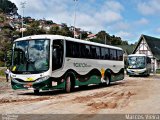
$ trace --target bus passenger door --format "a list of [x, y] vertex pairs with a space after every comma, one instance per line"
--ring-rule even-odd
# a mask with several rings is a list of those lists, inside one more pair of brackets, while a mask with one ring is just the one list
[[53, 71], [61, 68], [63, 64], [64, 49], [64, 41], [62, 40], [55, 40], [53, 41], [52, 54], [52, 69]]

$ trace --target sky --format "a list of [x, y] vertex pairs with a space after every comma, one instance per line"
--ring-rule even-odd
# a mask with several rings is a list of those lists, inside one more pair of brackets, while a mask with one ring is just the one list
[[128, 41], [128, 43], [134, 43], [138, 41], [142, 33], [143, 34], [149, 35], [151, 36], [160, 38], [160, 0], [9, 0], [16, 4], [18, 8], [18, 12], [21, 16], [22, 15], [23, 11], [20, 4], [22, 2], [26, 2], [24, 10], [24, 16], [28, 16], [32, 17], [36, 19], [42, 19], [51, 20], [56, 23], [61, 24], [61, 23], [65, 23], [69, 26], [73, 26], [74, 24], [74, 20], [75, 10], [76, 12], [75, 26], [81, 28], [82, 30], [89, 31], [96, 34], [98, 32], [102, 30], [104, 30], [111, 35], [115, 35], [121, 37], [123, 41], [124, 40]]

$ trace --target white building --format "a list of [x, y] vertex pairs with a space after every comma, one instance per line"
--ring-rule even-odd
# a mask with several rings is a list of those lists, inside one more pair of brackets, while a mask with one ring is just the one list
[[158, 38], [153, 37], [145, 35], [141, 35], [141, 36], [138, 42], [136, 47], [133, 52], [133, 54], [145, 54], [151, 58], [152, 60], [152, 71], [154, 72], [158, 69], [160, 69], [160, 39]]

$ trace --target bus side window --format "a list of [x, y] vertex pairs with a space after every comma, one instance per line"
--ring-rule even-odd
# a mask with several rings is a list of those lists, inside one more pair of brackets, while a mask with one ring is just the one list
[[109, 49], [107, 48], [105, 48], [105, 59], [108, 60], [110, 59], [109, 54]]
[[81, 46], [83, 51], [84, 50], [82, 45], [81, 44], [74, 42], [70, 41], [66, 41], [66, 57], [77, 58], [82, 58], [82, 55], [83, 57], [85, 52], [81, 51]]
[[116, 60], [117, 59], [116, 50], [114, 49], [110, 49], [110, 59], [112, 60]]
[[89, 45], [85, 45], [85, 48], [86, 58], [90, 58], [91, 57], [90, 52], [90, 46]]
[[117, 50], [117, 60], [122, 61], [123, 59], [123, 51], [119, 50]]
[[91, 46], [91, 58], [94, 59], [100, 59], [101, 55], [100, 54], [100, 47], [95, 46]]
[[97, 54], [96, 59], [100, 59], [100, 47], [96, 47], [96, 56]]
[[105, 58], [105, 54], [106, 56], [105, 52], [105, 48], [101, 48], [101, 59], [104, 60]]
[[91, 57], [92, 59], [96, 59], [97, 54], [96, 53], [96, 47], [95, 46], [91, 46]]
[[61, 40], [55, 40], [53, 41], [52, 56], [52, 70], [55, 70], [61, 68], [63, 63], [63, 57], [64, 51], [63, 46], [64, 48], [63, 41]]
[[109, 49], [107, 48], [101, 48], [101, 59], [105, 60], [109, 60]]

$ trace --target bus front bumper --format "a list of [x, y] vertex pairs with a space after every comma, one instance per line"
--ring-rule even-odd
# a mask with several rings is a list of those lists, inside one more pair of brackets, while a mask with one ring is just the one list
[[134, 69], [127, 69], [127, 74], [130, 75], [147, 75], [147, 73], [146, 69], [142, 69], [138, 70]]
[[14, 78], [11, 79], [11, 83], [12, 87], [14, 90], [19, 89], [40, 89], [49, 88], [51, 86], [51, 82], [50, 77], [44, 77], [43, 80], [38, 80], [31, 82], [26, 81], [28, 82], [26, 82], [22, 80]]

